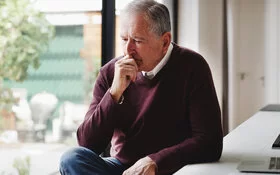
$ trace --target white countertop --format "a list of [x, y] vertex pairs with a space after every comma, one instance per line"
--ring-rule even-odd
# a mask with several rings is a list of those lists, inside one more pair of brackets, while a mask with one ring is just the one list
[[199, 164], [187, 165], [174, 174], [177, 175], [185, 175], [189, 174], [194, 175], [224, 175], [243, 174], [236, 169], [241, 160], [253, 158], [257, 157], [270, 156], [280, 156], [280, 149], [272, 149], [271, 147], [273, 143], [277, 137], [280, 133], [280, 112], [270, 112], [260, 111], [239, 126], [224, 137], [224, 143], [223, 152], [221, 158], [219, 162]]

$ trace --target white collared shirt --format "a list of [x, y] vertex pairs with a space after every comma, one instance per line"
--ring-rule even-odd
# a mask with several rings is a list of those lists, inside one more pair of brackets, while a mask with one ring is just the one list
[[152, 79], [163, 67], [167, 62], [169, 59], [173, 48], [173, 44], [172, 46], [171, 42], [166, 53], [162, 60], [154, 67], [154, 69], [148, 72], [146, 72], [142, 71], [142, 74], [146, 77], [150, 79]]

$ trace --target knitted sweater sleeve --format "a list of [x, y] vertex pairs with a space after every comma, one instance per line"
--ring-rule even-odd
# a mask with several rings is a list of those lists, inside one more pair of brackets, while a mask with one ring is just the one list
[[170, 174], [178, 170], [182, 167], [187, 164], [216, 161], [220, 158], [222, 150], [222, 144], [223, 137], [221, 123], [221, 114], [214, 86], [210, 69], [204, 58], [203, 60], [196, 63], [187, 84], [192, 84], [186, 88], [188, 96], [188, 105], [187, 114], [190, 122], [192, 133], [192, 137], [184, 139], [181, 143], [162, 149], [155, 153], [149, 155], [150, 158], [155, 161], [158, 167], [158, 174]]
[[108, 88], [110, 88], [108, 80], [103, 75], [102, 70], [101, 70], [94, 85], [93, 98], [85, 117], [84, 120], [77, 130], [77, 134], [78, 144], [85, 147], [95, 151], [95, 152], [99, 154], [103, 152], [110, 141], [113, 134], [114, 128], [114, 117], [116, 106], [117, 105], [112, 98]]

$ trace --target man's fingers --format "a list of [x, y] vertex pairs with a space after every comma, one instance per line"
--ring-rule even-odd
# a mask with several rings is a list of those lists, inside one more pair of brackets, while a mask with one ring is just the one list
[[121, 74], [128, 80], [134, 81], [136, 80], [137, 72], [135, 68], [136, 67], [130, 66], [127, 66], [123, 67], [121, 71], [123, 72]]
[[120, 72], [121, 77], [126, 78], [128, 79], [126, 80], [130, 80], [135, 81], [136, 79], [138, 69], [136, 64], [135, 61], [130, 59], [131, 60], [119, 60], [119, 62], [117, 62], [116, 67], [117, 65], [118, 69]]
[[134, 59], [124, 59], [126, 60], [122, 60], [121, 64], [133, 66], [138, 73], [138, 67]]
[[132, 56], [128, 55], [125, 56], [121, 59], [120, 60], [123, 64], [127, 64], [135, 66], [135, 67], [138, 72], [138, 67], [136, 62], [133, 58]]

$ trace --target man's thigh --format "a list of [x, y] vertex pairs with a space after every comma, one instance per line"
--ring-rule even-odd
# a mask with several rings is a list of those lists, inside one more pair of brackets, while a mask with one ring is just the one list
[[93, 151], [83, 147], [78, 147], [69, 150], [62, 155], [60, 163], [60, 173], [63, 175], [69, 174], [73, 175], [77, 174], [81, 174], [85, 175], [90, 174], [90, 175], [94, 174], [98, 175], [99, 174], [104, 175], [108, 174], [109, 175], [121, 175], [124, 170], [126, 169], [124, 165], [118, 160], [115, 158], [111, 157], [107, 157], [105, 158], [101, 157]]

